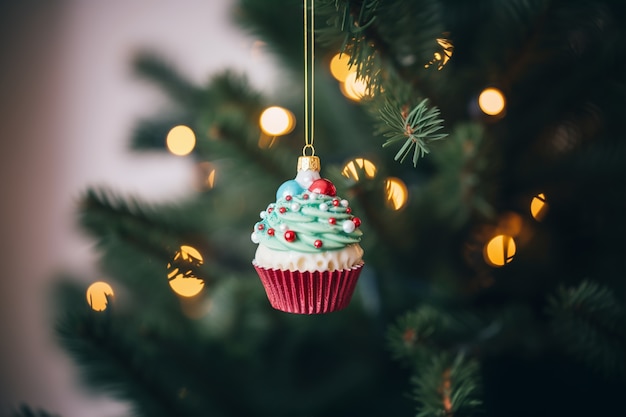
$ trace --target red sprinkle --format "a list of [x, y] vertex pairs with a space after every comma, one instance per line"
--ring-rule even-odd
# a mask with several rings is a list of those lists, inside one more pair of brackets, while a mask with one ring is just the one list
[[308, 200], [309, 199], [309, 195], [307, 194], [303, 194], [302, 198], [305, 200]]
[[280, 207], [279, 210], [280, 213], [283, 214], [288, 210], [284, 207]]
[[321, 240], [317, 239], [314, 243], [315, 248], [321, 248], [323, 244]]
[[274, 236], [275, 232], [276, 231], [272, 228], [270, 228], [267, 230], [267, 234], [271, 236]]
[[338, 207], [340, 205], [340, 201], [336, 199], [332, 201], [333, 206]]
[[291, 195], [287, 195], [286, 197], [285, 195], [285, 199], [286, 201], [290, 201], [292, 200], [292, 196]]
[[352, 210], [352, 209], [348, 207], [347, 209], [346, 207], [346, 212], [347, 214], [351, 214]]
[[360, 227], [361, 223], [361, 222], [360, 218], [356, 217], [355, 216], [352, 220], [355, 225], [356, 228]]
[[264, 225], [260, 223], [257, 228], [261, 231], [264, 230]]
[[296, 233], [295, 232], [291, 230], [288, 230], [284, 232], [284, 237], [287, 242], [291, 242], [295, 241], [296, 237]]
[[334, 225], [336, 224], [336, 218], [331, 217], [331, 218], [328, 219], [329, 224]]

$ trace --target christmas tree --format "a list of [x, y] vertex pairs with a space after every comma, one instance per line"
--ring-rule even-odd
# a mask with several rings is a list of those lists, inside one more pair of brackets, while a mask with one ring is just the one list
[[[242, 74], [216, 73], [206, 85], [193, 85], [162, 57], [146, 54], [136, 57], [135, 69], [171, 96], [170, 110], [138, 122], [130, 143], [137, 151], [158, 149], [194, 158], [198, 168], [198, 192], [172, 205], [155, 205], [102, 188], [87, 189], [79, 209], [80, 223], [99, 244], [102, 271], [111, 279], [88, 290], [70, 277], [57, 290], [59, 340], [82, 368], [86, 384], [128, 402], [137, 416], [292, 416], [367, 415], [378, 416], [586, 416], [623, 414], [625, 328], [624, 324], [625, 103], [625, 4], [620, 1], [477, 0], [318, 0], [314, 9], [315, 62], [315, 148], [323, 163], [322, 169], [361, 220], [365, 264], [350, 305], [342, 311], [319, 315], [288, 314], [272, 308], [251, 263], [256, 246], [250, 240], [252, 228], [282, 182], [293, 179], [306, 128], [302, 2], [298, 0], [240, 0], [234, 12], [239, 23], [265, 43], [284, 67], [286, 88], [269, 97], [253, 90]], [[287, 126], [277, 131], [258, 124], [262, 111], [274, 105], [286, 110]], [[330, 62], [347, 73], [330, 72]]]

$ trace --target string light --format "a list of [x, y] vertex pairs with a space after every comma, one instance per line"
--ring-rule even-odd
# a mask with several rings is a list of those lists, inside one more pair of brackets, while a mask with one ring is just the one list
[[428, 68], [436, 63], [437, 63], [437, 69], [441, 71], [448, 62], [452, 56], [454, 49], [454, 47], [451, 41], [445, 38], [437, 38], [436, 40], [441, 49], [442, 50], [434, 53], [434, 59], [427, 63], [424, 67]]
[[408, 201], [408, 190], [406, 185], [401, 179], [394, 177], [388, 177], [385, 182], [386, 200], [386, 204], [393, 210], [398, 211], [405, 207]]
[[194, 149], [196, 142], [196, 137], [192, 129], [184, 125], [179, 125], [172, 128], [167, 134], [166, 143], [168, 150], [173, 154], [179, 156], [184, 156], [190, 154]]
[[345, 82], [346, 79], [349, 74], [357, 71], [352, 69], [349, 64], [350, 58], [349, 54], [343, 53], [338, 53], [331, 59], [330, 64], [330, 71], [332, 75], [335, 79], [341, 83]]
[[88, 288], [86, 292], [86, 298], [89, 305], [94, 311], [103, 311], [107, 308], [108, 304], [108, 299], [114, 296], [113, 288], [107, 283], [102, 281], [98, 281], [91, 284]]
[[284, 108], [277, 106], [272, 106], [264, 110], [261, 115], [259, 121], [262, 131], [268, 135], [273, 136], [278, 136], [285, 135], [293, 131], [295, 124], [295, 118], [292, 112]]
[[347, 77], [344, 83], [340, 87], [342, 93], [348, 98], [354, 101], [361, 101], [365, 97], [367, 93], [368, 85], [365, 79], [361, 78], [357, 78], [357, 72], [351, 72]]
[[492, 266], [497, 267], [503, 266], [511, 262], [516, 252], [516, 245], [514, 240], [511, 236], [505, 235], [498, 235], [493, 238], [485, 245], [484, 254], [485, 261]]
[[207, 190], [213, 189], [215, 185], [217, 168], [216, 170], [215, 165], [207, 161], [205, 161], [198, 164], [199, 179], [200, 183], [200, 188]]
[[545, 195], [542, 192], [533, 198], [530, 205], [530, 210], [531, 214], [535, 220], [540, 221], [544, 218], [547, 213], [548, 209], [548, 204], [547, 204]]
[[486, 114], [492, 116], [500, 115], [504, 110], [506, 105], [506, 101], [503, 93], [499, 90], [495, 88], [488, 88], [483, 90], [479, 96], [478, 101], [479, 106], [482, 111]]
[[169, 285], [176, 294], [185, 297], [192, 297], [200, 293], [204, 286], [204, 281], [193, 275], [191, 268], [185, 266], [185, 264], [192, 266], [199, 266], [203, 264], [203, 257], [197, 249], [191, 246], [186, 245], [182, 245], [179, 250], [175, 253], [172, 263], [167, 264]]
[[369, 160], [362, 158], [355, 158], [347, 163], [344, 167], [342, 171], [342, 175], [355, 181], [359, 181], [361, 174], [365, 175], [365, 179], [366, 178], [370, 179], [375, 177], [377, 170], [376, 166]]

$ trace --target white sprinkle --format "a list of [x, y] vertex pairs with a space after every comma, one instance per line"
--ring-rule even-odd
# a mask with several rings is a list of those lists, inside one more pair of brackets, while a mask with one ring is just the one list
[[354, 222], [351, 220], [345, 220], [342, 224], [343, 231], [346, 233], [350, 233], [354, 231], [356, 227], [355, 226]]
[[328, 204], [324, 203], [322, 203], [319, 205], [319, 209], [322, 211], [328, 211], [329, 207]]
[[258, 244], [260, 242], [258, 234], [255, 232], [254, 231], [251, 235], [251, 239], [253, 243]]
[[348, 207], [349, 205], [349, 204], [348, 200], [344, 199], [342, 200], [341, 200], [340, 204], [344, 207]]

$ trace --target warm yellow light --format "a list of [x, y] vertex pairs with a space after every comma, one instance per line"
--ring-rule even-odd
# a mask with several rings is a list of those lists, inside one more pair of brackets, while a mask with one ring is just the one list
[[272, 106], [263, 111], [260, 117], [260, 127], [267, 135], [276, 136], [284, 135], [291, 132], [295, 126], [295, 117], [289, 110], [276, 106]]
[[503, 266], [512, 261], [516, 251], [516, 247], [515, 242], [512, 237], [505, 235], [498, 235], [490, 240], [485, 247], [484, 254], [485, 260], [491, 265], [497, 267]]
[[355, 72], [355, 69], [351, 69], [349, 65], [350, 58], [347, 54], [343, 53], [344, 54], [336, 54], [332, 59], [330, 63], [330, 71], [334, 78], [341, 82], [345, 82], [346, 78], [351, 72]]
[[347, 77], [345, 81], [341, 86], [341, 92], [348, 98], [354, 101], [359, 101], [366, 95], [368, 87], [366, 81], [362, 78], [357, 79], [357, 76], [356, 72], [351, 72]]
[[86, 295], [87, 301], [91, 308], [96, 311], [104, 311], [107, 307], [107, 296], [109, 299], [115, 295], [112, 288], [107, 282], [98, 281], [90, 285], [87, 290]]
[[362, 158], [356, 158], [348, 163], [343, 167], [342, 175], [353, 180], [358, 181], [360, 180], [360, 174], [364, 174], [366, 178], [370, 179], [375, 177], [377, 170], [376, 166], [370, 161], [366, 159]]
[[386, 204], [392, 209], [397, 211], [402, 209], [406, 205], [408, 201], [408, 191], [407, 187], [404, 182], [400, 179], [395, 177], [391, 177], [386, 180], [385, 184], [386, 198]]
[[480, 109], [487, 115], [496, 115], [501, 114], [504, 110], [506, 103], [505, 98], [502, 92], [495, 88], [487, 88], [481, 92], [478, 101]]
[[184, 245], [176, 253], [173, 259], [177, 266], [172, 266], [172, 264], [168, 264], [168, 278], [170, 286], [174, 292], [183, 297], [192, 297], [200, 293], [204, 286], [204, 281], [194, 276], [189, 269], [181, 269], [181, 263], [187, 263], [196, 266], [203, 264], [203, 258], [196, 248], [190, 246]]
[[194, 149], [196, 142], [196, 138], [192, 129], [184, 125], [178, 125], [171, 129], [168, 134], [166, 140], [166, 144], [168, 149], [172, 154], [180, 156], [188, 155]]
[[446, 65], [452, 56], [454, 50], [454, 46], [451, 41], [445, 38], [437, 38], [436, 40], [438, 44], [441, 48], [441, 52], [434, 52], [434, 59], [429, 62], [425, 64], [425, 68], [428, 68], [432, 65], [437, 64], [437, 69], [440, 70]]
[[532, 199], [530, 209], [532, 215], [537, 221], [541, 221], [545, 216], [547, 214], [548, 206], [545, 195], [542, 192]]
[[198, 164], [198, 170], [201, 184], [199, 185], [204, 189], [213, 189], [215, 185], [216, 173], [216, 168], [211, 162], [205, 161]]

